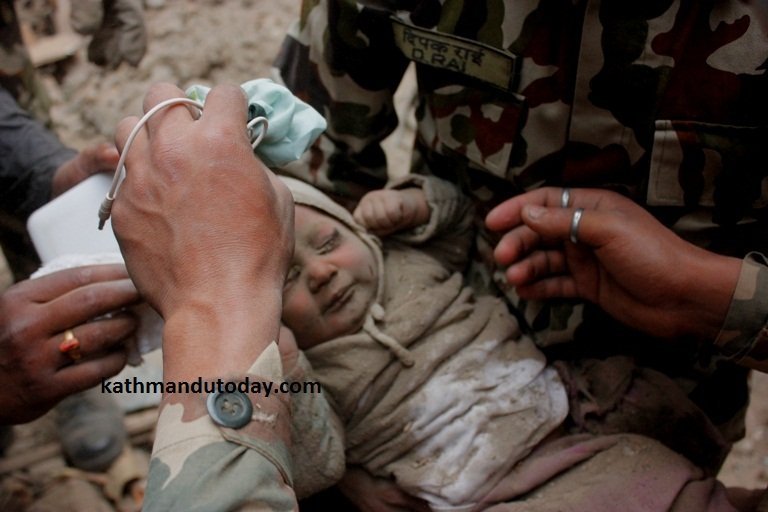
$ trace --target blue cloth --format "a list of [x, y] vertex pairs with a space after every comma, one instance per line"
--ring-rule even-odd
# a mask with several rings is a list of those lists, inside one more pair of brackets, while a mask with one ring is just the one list
[[[268, 79], [257, 79], [240, 84], [248, 97], [249, 120], [257, 116], [267, 117], [268, 122], [267, 133], [253, 152], [269, 167], [278, 167], [298, 159], [325, 129], [327, 125], [323, 117], [309, 105], [293, 95], [289, 89]], [[210, 88], [199, 85], [194, 85], [186, 90], [187, 97], [204, 103]], [[258, 125], [253, 128], [258, 132]]]

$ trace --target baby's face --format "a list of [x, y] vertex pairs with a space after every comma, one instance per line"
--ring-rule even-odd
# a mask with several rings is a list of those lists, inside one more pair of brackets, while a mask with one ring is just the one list
[[297, 205], [295, 212], [295, 250], [283, 292], [283, 323], [294, 332], [299, 348], [306, 349], [339, 336], [357, 332], [361, 328], [368, 310], [375, 298], [378, 284], [376, 260], [372, 251], [365, 243], [341, 222], [312, 208]]

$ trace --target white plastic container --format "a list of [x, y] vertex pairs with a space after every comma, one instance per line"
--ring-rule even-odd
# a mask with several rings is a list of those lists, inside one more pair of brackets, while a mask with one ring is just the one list
[[98, 209], [111, 185], [111, 175], [99, 174], [87, 179], [33, 212], [27, 223], [29, 234], [42, 262], [47, 263], [57, 257], [70, 254], [83, 254], [119, 252], [119, 247], [111, 227], [111, 222], [107, 221], [102, 231], [98, 230]]

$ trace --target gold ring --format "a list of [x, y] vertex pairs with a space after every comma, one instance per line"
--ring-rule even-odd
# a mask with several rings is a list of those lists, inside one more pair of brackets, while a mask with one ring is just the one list
[[80, 341], [75, 336], [71, 329], [67, 329], [64, 333], [64, 339], [59, 345], [59, 351], [64, 354], [66, 354], [74, 363], [81, 359], [82, 355], [80, 351]]

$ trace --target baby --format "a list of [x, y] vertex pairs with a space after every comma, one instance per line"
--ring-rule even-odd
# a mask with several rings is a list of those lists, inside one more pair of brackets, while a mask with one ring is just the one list
[[[452, 185], [434, 178], [410, 176], [386, 189], [365, 195], [353, 215], [310, 185], [285, 177], [295, 199], [295, 251], [283, 292], [283, 323], [293, 332], [344, 429], [346, 464], [361, 466], [375, 476], [393, 479], [402, 490], [427, 501], [433, 509], [469, 510], [488, 504], [514, 500], [566, 472], [577, 474], [582, 461], [603, 457], [599, 470], [612, 467], [621, 475], [621, 489], [608, 486], [588, 494], [585, 506], [637, 491], [676, 495], [692, 492], [686, 482], [705, 479], [696, 466], [656, 442], [637, 436], [564, 436], [561, 428], [569, 413], [569, 395], [562, 380], [529, 338], [522, 335], [514, 318], [501, 298], [475, 295], [461, 280], [471, 239], [472, 213], [470, 205]], [[648, 488], [647, 467], [666, 475], [656, 488]], [[627, 447], [644, 452], [641, 458], [622, 463]], [[627, 510], [669, 510], [659, 506]], [[386, 237], [383, 245], [373, 232]]]

